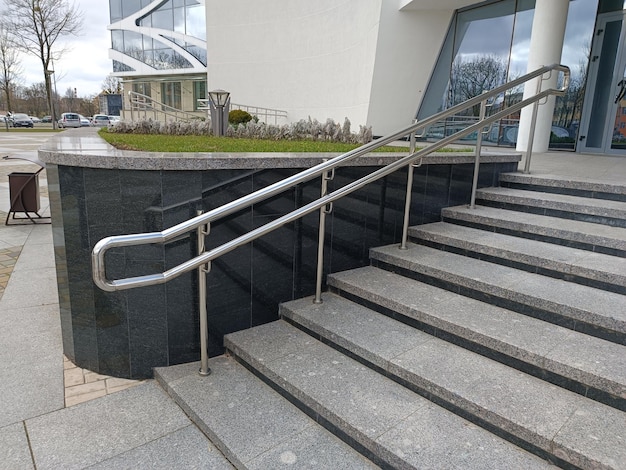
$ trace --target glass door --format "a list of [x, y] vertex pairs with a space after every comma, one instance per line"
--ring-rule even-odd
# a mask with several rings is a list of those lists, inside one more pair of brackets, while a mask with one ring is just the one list
[[588, 153], [626, 154], [626, 53], [624, 45], [626, 24], [624, 11], [599, 16], [591, 52], [588, 77], [587, 98], [583, 115], [579, 140], [579, 150]]

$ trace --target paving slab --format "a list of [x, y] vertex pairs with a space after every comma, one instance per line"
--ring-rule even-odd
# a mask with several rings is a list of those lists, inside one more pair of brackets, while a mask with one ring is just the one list
[[[421, 459], [422, 450], [418, 448], [409, 454], [401, 450], [398, 442], [392, 442], [382, 437], [396, 432], [400, 435], [406, 435], [407, 426], [417, 427], [430, 438], [422, 440], [431, 459], [438, 460], [448, 468], [463, 468], [466, 457], [462, 450], [467, 441], [459, 441], [455, 433], [430, 435], [431, 429], [426, 421], [413, 422], [410, 418], [418, 419], [420, 409], [432, 408], [431, 419], [442, 422], [447, 421], [453, 426], [467, 432], [466, 438], [476, 444], [498, 438], [443, 409], [436, 406], [405, 388], [320, 342], [308, 346], [305, 350], [268, 360], [261, 353], [261, 345], [252, 345], [256, 341], [262, 341], [263, 336], [255, 335], [256, 340], [248, 336], [250, 329], [225, 336], [226, 347], [256, 368], [273, 382], [277, 383], [304, 404], [364, 446], [377, 454], [388, 464], [396, 468], [423, 468], [426, 461]], [[549, 465], [536, 457], [526, 453], [508, 442], [502, 441], [500, 449], [507, 448], [504, 458], [507, 462], [502, 468], [512, 468], [521, 464], [521, 468]], [[300, 336], [303, 343], [307, 342], [308, 335], [292, 326], [280, 325], [283, 320], [258, 327], [268, 335], [277, 338], [291, 329], [291, 337]], [[488, 467], [498, 446], [484, 447], [485, 451], [482, 455], [475, 454], [475, 468]], [[253, 347], [255, 354], [247, 354], [247, 347]], [[272, 326], [277, 326], [277, 333], [272, 335]]]
[[235, 468], [195, 426], [191, 425], [119, 455], [89, 467], [90, 470], [132, 470], [144, 468], [169, 470], [174, 469], [196, 469], [231, 470]]
[[64, 407], [63, 388], [63, 365], [61, 336], [57, 305], [48, 305], [16, 309], [5, 308], [5, 296], [0, 301], [0, 321], [11, 328], [0, 328], [0, 378], [0, 397], [0, 427], [9, 424], [52, 411], [60, 409]]
[[189, 426], [191, 422], [183, 412], [153, 380], [132, 388], [95, 400], [26, 420], [26, 427], [37, 469], [80, 469], [96, 464], [137, 448]]
[[0, 427], [0, 455], [2, 455], [2, 460], [1, 464], [3, 468], [14, 470], [35, 470], [29, 448], [28, 439], [22, 422], [4, 427]]
[[284, 467], [315, 468], [325, 462], [340, 462], [339, 468], [353, 469], [376, 468], [373, 464], [318, 424], [312, 419], [231, 358], [221, 356], [210, 361], [211, 375], [202, 378], [197, 372], [200, 364], [195, 363], [156, 369], [155, 375], [177, 402], [228, 459], [239, 468], [280, 468]]

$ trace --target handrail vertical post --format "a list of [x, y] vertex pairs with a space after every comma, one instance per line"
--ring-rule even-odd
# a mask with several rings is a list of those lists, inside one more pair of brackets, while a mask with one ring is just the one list
[[[199, 370], [199, 375], [204, 376], [208, 376], [211, 372], [208, 363], [208, 330], [207, 307], [206, 280], [206, 274], [208, 271], [208, 265], [202, 265], [198, 267], [198, 279], [200, 334], [201, 360], [201, 366]], [[197, 246], [198, 256], [205, 252], [205, 237], [208, 233], [208, 225], [202, 225], [197, 228]], [[201, 215], [203, 211], [197, 211], [197, 215]]]
[[[317, 254], [316, 288], [314, 302], [316, 304], [322, 303], [321, 292], [322, 286], [324, 254], [325, 232], [325, 227], [326, 215], [331, 212], [332, 202], [330, 205], [321, 207], [319, 215], [318, 247]], [[321, 197], [327, 196], [328, 191], [328, 182], [334, 178], [334, 169], [329, 171], [324, 171], [321, 178]]]
[[[475, 160], [473, 178], [471, 195], [470, 204], [470, 208], [473, 209], [475, 208], [475, 203], [477, 188], [479, 174], [480, 162], [480, 157], [482, 146], [482, 140], [483, 132], [481, 128], [477, 133], [475, 153]], [[486, 113], [487, 101], [484, 99], [481, 103], [479, 114], [479, 122], [482, 122], [485, 118]]]
[[[414, 173], [414, 168], [413, 164], [409, 164], [407, 170], [407, 183], [405, 199], [405, 205], [403, 223], [403, 228], [400, 249], [407, 250], [408, 230], [410, 209], [412, 194], [412, 189]], [[409, 140], [409, 154], [415, 153], [416, 145], [416, 137], [415, 132], [411, 132]], [[413, 123], [418, 122], [414, 118]]]
[[[530, 165], [532, 153], [532, 149], [534, 144], [534, 138], [538, 111], [539, 101], [535, 101], [532, 106], [532, 110], [531, 121], [527, 146], [524, 169], [523, 173], [527, 174], [530, 173]], [[542, 76], [537, 78], [536, 94], [539, 94], [541, 91], [543, 78]]]

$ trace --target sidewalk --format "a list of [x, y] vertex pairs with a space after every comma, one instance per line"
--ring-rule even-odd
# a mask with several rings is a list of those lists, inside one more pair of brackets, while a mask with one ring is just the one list
[[[104, 376], [78, 368], [63, 356], [51, 224], [33, 224], [26, 220], [24, 225], [4, 225], [6, 215], [10, 208], [8, 174], [14, 171], [35, 172], [40, 166], [26, 162], [0, 159], [0, 325], [0, 456], [0, 467], [4, 470], [31, 469], [108, 468], [226, 468], [222, 456], [153, 380], [140, 382]], [[0, 156], [8, 155], [36, 157], [36, 148], [51, 134], [43, 134], [37, 139], [31, 133], [26, 140], [22, 134], [0, 134]], [[50, 215], [45, 171], [40, 174], [41, 215]]]

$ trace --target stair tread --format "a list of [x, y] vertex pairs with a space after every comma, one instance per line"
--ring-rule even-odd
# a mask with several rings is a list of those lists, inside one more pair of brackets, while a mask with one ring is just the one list
[[370, 250], [371, 258], [410, 270], [444, 279], [469, 289], [475, 290], [543, 310], [548, 311], [622, 333], [626, 333], [626, 296], [594, 288], [536, 274], [419, 245], [408, 244], [408, 250], [399, 250], [396, 244]]
[[626, 185], [602, 180], [596, 180], [585, 178], [578, 178], [573, 176], [569, 176], [545, 174], [540, 175], [530, 174], [518, 173], [500, 173], [500, 181], [542, 186], [547, 186], [557, 188], [566, 188], [585, 191], [619, 194], [626, 195]]
[[281, 320], [225, 336], [225, 346], [271, 380], [279, 384], [302, 402], [367, 448], [375, 448], [384, 461], [395, 468], [420, 468], [434, 466], [445, 468], [547, 468], [548, 463], [457, 416], [335, 350], [285, 322]]
[[[383, 370], [412, 384], [510, 433], [547, 451], [555, 452], [573, 465], [605, 464], [608, 468], [626, 460], [626, 449], [621, 442], [626, 413], [588, 399], [447, 342], [421, 332], [337, 296], [325, 295], [323, 304], [313, 304], [309, 298], [286, 304], [285, 309], [295, 313], [296, 321], [306, 317], [304, 326], [351, 351], [370, 350], [375, 355], [377, 342], [368, 341], [382, 332], [399, 339], [396, 343], [394, 352], [385, 356]], [[584, 429], [583, 436], [576, 432], [577, 425]], [[359, 332], [352, 331], [355, 323]], [[553, 448], [555, 440], [560, 444]]]
[[616, 227], [593, 223], [516, 211], [477, 205], [474, 210], [466, 206], [458, 206], [442, 209], [443, 217], [471, 222], [484, 223], [497, 227], [549, 237], [560, 238], [576, 242], [603, 246], [620, 250], [626, 250], [626, 228]]
[[427, 224], [410, 227], [409, 232], [412, 237], [427, 240], [513, 261], [561, 272], [565, 274], [571, 274], [618, 285], [626, 286], [626, 258], [615, 256], [524, 238], [443, 222]]
[[[607, 341], [470, 298], [393, 273], [370, 266], [330, 275], [327, 283], [332, 286], [384, 307], [405, 316], [485, 347], [496, 352], [608, 393], [626, 400], [626, 346]], [[387, 338], [392, 352], [403, 343], [401, 335], [395, 331], [392, 338]], [[379, 333], [380, 339], [387, 337], [388, 333]], [[355, 323], [354, 330], [360, 329], [360, 323]], [[388, 361], [392, 355], [381, 355]]]
[[610, 200], [598, 199], [537, 191], [500, 187], [492, 187], [477, 190], [477, 198], [481, 199], [532, 206], [598, 216], [621, 218], [626, 217], [626, 202]]
[[239, 468], [261, 469], [276, 468], [297, 461], [300, 466], [313, 468], [317, 465], [328, 468], [332, 467], [333, 462], [340, 461], [345, 469], [379, 468], [324, 428], [231, 358], [221, 356], [210, 360], [211, 375], [203, 377], [198, 374], [199, 362], [155, 369], [155, 376], [183, 409], [227, 458]]

